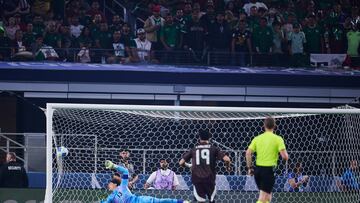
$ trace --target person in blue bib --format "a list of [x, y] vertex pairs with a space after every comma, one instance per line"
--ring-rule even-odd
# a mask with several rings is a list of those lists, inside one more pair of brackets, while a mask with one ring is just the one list
[[302, 165], [299, 161], [298, 163], [296, 163], [294, 168], [292, 172], [288, 173], [289, 192], [303, 192], [304, 190], [304, 186], [305, 188], [307, 184], [309, 179], [309, 176], [305, 175], [302, 174]]
[[124, 167], [117, 165], [112, 162], [106, 159], [105, 164], [106, 169], [114, 169], [121, 174], [121, 181], [115, 178], [114, 178], [110, 181], [108, 185], [108, 189], [113, 192], [106, 198], [107, 199], [101, 201], [101, 203], [189, 203], [189, 201], [185, 201], [180, 199], [174, 199], [166, 198], [162, 199], [149, 196], [138, 196], [134, 194], [132, 194], [128, 187], [129, 175], [129, 170]]

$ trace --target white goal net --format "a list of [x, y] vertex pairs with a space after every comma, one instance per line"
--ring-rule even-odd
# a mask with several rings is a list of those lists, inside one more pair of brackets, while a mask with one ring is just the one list
[[[273, 191], [273, 202], [356, 202], [360, 201], [359, 188], [359, 170], [356, 165], [360, 157], [360, 110], [348, 107], [333, 109], [249, 108], [203, 107], [147, 106], [72, 104], [47, 104], [47, 179], [46, 202], [76, 202], [80, 203], [99, 202], [109, 194], [106, 188], [114, 173], [104, 168], [104, 160], [111, 160], [116, 163], [120, 162], [119, 153], [126, 148], [130, 153], [129, 161], [134, 167], [134, 171], [138, 176], [138, 181], [134, 184], [133, 193], [140, 195], [148, 195], [160, 198], [167, 197], [193, 200], [190, 169], [177, 166], [183, 153], [197, 144], [197, 133], [199, 129], [208, 129], [212, 135], [211, 143], [222, 149], [232, 159], [232, 172], [227, 172], [220, 161], [217, 166], [218, 174], [216, 179], [217, 191], [216, 202], [256, 202], [258, 192], [253, 177], [246, 175], [245, 151], [253, 138], [263, 131], [263, 121], [266, 116], [273, 116], [276, 120], [277, 126], [275, 133], [283, 137], [290, 156], [289, 162], [280, 161], [275, 171], [276, 181]], [[177, 176], [179, 183], [175, 190], [142, 189], [150, 174], [159, 169], [159, 162], [163, 159], [167, 160], [169, 167]], [[62, 146], [69, 150], [66, 156], [58, 156], [56, 148]], [[306, 177], [307, 181], [297, 187], [291, 183], [300, 181]], [[296, 169], [300, 162], [301, 170]]]

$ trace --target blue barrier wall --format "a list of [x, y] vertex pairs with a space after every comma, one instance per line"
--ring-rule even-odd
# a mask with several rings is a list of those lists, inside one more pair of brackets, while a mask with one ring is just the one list
[[[86, 173], [70, 173], [62, 175], [59, 183], [59, 187], [73, 189], [81, 189], [104, 188], [106, 187], [108, 182], [111, 178], [112, 173], [100, 173], [96, 174]], [[254, 191], [257, 191], [254, 180], [248, 176], [222, 175], [217, 177], [218, 190]], [[310, 192], [323, 192], [334, 191], [335, 180], [340, 177], [324, 176], [311, 176], [305, 191]], [[29, 182], [29, 188], [46, 188], [46, 173], [40, 173], [28, 172]], [[286, 191], [287, 177], [285, 176], [277, 176], [274, 188], [274, 192], [282, 192]], [[179, 175], [178, 178], [180, 179], [181, 189], [190, 189], [192, 185], [190, 175]], [[139, 180], [135, 186], [138, 190], [142, 188], [149, 175], [139, 174]], [[57, 174], [54, 174], [53, 182], [58, 182]]]

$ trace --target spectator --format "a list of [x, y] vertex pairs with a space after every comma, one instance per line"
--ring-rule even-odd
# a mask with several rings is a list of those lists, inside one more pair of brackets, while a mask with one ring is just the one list
[[73, 52], [69, 49], [75, 46], [73, 46], [73, 41], [74, 41], [70, 31], [70, 27], [67, 25], [63, 25], [60, 27], [61, 43], [61, 50], [59, 50], [59, 53], [64, 61], [70, 60], [71, 61], [76, 60], [70, 57], [71, 56], [75, 55], [70, 53]]
[[146, 33], [144, 29], [142, 28], [141, 28], [137, 30], [137, 35], [138, 37], [133, 40], [132, 39], [131, 50], [131, 54], [132, 58], [131, 61], [134, 62], [150, 62], [152, 57], [151, 56], [152, 45], [150, 41], [146, 39]]
[[352, 7], [351, 10], [351, 17], [352, 21], [357, 23], [360, 22], [359, 7], [355, 6], [356, 7]]
[[305, 175], [302, 174], [302, 164], [299, 162], [295, 164], [295, 167], [294, 167], [292, 172], [289, 172], [288, 177], [289, 188], [288, 189], [289, 192], [303, 192], [309, 180], [309, 176]]
[[249, 28], [251, 32], [254, 32], [257, 27], [258, 29], [259, 25], [260, 19], [258, 15], [258, 11], [257, 7], [253, 6], [254, 7], [251, 7], [250, 11], [250, 15], [251, 16], [247, 17], [247, 23]]
[[15, 34], [17, 30], [20, 30], [20, 26], [17, 24], [16, 23], [15, 19], [14, 17], [10, 17], [8, 21], [8, 25], [6, 26], [5, 27], [6, 35], [12, 40], [16, 39], [15, 38]]
[[9, 60], [11, 55], [11, 48], [10, 50], [11, 44], [11, 40], [5, 35], [5, 31], [3, 27], [1, 25], [0, 27], [0, 60]]
[[354, 67], [360, 67], [359, 47], [360, 43], [360, 21], [356, 22], [352, 22], [352, 28], [347, 34], [347, 52], [350, 57], [351, 57], [350, 62], [351, 60], [351, 66]]
[[94, 17], [96, 15], [101, 15], [102, 20], [106, 21], [105, 15], [104, 14], [101, 10], [100, 12], [100, 5], [99, 1], [95, 0], [94, 0], [91, 5], [90, 11], [89, 9], [87, 13], [87, 14], [92, 17]]
[[[97, 49], [93, 51], [94, 56], [92, 57], [94, 61], [95, 62], [100, 63], [98, 62], [105, 63], [106, 63], [106, 56], [107, 56], [111, 55], [110, 50], [112, 47], [112, 41], [113, 37], [111, 33], [111, 32], [108, 31], [108, 26], [106, 22], [102, 22], [99, 24], [100, 28], [101, 29], [97, 30], [97, 26], [95, 31], [91, 33], [91, 37], [93, 38], [94, 42], [94, 48], [96, 48]], [[101, 15], [96, 15], [99, 16]]]
[[45, 23], [50, 22], [48, 21], [53, 21], [57, 20], [61, 21], [61, 23], [65, 20], [65, 21], [70, 22], [71, 20], [71, 18], [70, 17], [66, 18], [67, 19], [59, 18], [55, 19], [55, 18], [54, 14], [52, 10], [50, 10], [46, 13], [47, 14], [43, 16]]
[[6, 155], [6, 162], [0, 169], [0, 187], [7, 188], [27, 188], [28, 186], [28, 179], [26, 171], [22, 164], [16, 162], [16, 154], [12, 152], [8, 152]]
[[129, 56], [129, 47], [127, 43], [126, 45], [124, 38], [122, 38], [121, 33], [121, 31], [115, 31], [113, 34], [113, 38], [112, 43], [113, 53], [108, 57], [107, 62], [111, 64], [114, 63], [123, 63], [128, 62]]
[[84, 27], [83, 25], [79, 24], [79, 18], [77, 16], [73, 16], [71, 19], [70, 32], [72, 37], [77, 38], [79, 37], [82, 31], [82, 30]]
[[168, 168], [168, 163], [165, 159], [161, 159], [160, 162], [160, 169], [159, 169], [151, 174], [147, 180], [144, 186], [144, 189], [150, 189], [155, 188], [153, 189], [168, 190], [175, 190], [178, 185], [179, 185], [179, 181], [175, 172], [169, 169]]
[[358, 57], [359, 55], [359, 51], [358, 53], [359, 48], [360, 38], [360, 30], [359, 32], [360, 23], [356, 24], [353, 24], [352, 29], [347, 34], [347, 43], [348, 45], [347, 54], [351, 56], [352, 57]]
[[360, 184], [359, 180], [357, 180], [358, 175], [359, 177], [359, 170], [358, 161], [356, 160], [351, 160], [350, 163], [349, 168], [346, 169], [342, 176], [342, 182], [341, 180], [342, 186], [341, 190], [342, 189], [344, 191], [358, 191], [360, 188]]
[[32, 12], [36, 15], [44, 16], [49, 12], [51, 8], [51, 3], [50, 5], [51, 1], [49, 0], [33, 0], [32, 7], [31, 5]]
[[338, 24], [336, 24], [331, 28], [330, 33], [330, 47], [331, 53], [340, 54], [345, 53], [345, 48], [347, 40], [346, 38], [346, 34], [343, 29], [342, 25]]
[[37, 33], [33, 32], [33, 25], [32, 23], [28, 23], [26, 28], [26, 32], [24, 33], [23, 38], [24, 44], [27, 50], [30, 50], [31, 48], [31, 44], [35, 42], [35, 38], [36, 34]]
[[236, 29], [238, 23], [238, 19], [234, 16], [232, 11], [228, 10], [226, 10], [225, 13], [225, 19], [227, 23], [228, 24], [231, 31], [234, 31], [232, 30]]
[[45, 44], [54, 48], [61, 48], [62, 43], [61, 38], [61, 36], [56, 29], [56, 26], [54, 21], [52, 21], [48, 24], [46, 33], [44, 37], [44, 42]]
[[[206, 13], [201, 11], [201, 7], [199, 3], [195, 3], [193, 4], [193, 8], [192, 12], [196, 12], [199, 18], [201, 19], [202, 16], [205, 15], [205, 14]], [[210, 3], [210, 6], [214, 7], [212, 3]]]
[[[54, 16], [56, 17], [54, 18], [64, 19], [65, 9], [66, 0], [53, 0], [51, 3], [51, 7], [52, 7], [51, 11], [52, 11]], [[68, 20], [67, 22], [69, 22]]]
[[293, 32], [290, 33], [288, 38], [290, 47], [289, 50], [289, 52], [291, 56], [291, 60], [293, 63], [292, 65], [296, 67], [299, 66], [303, 66], [304, 64], [303, 60], [304, 56], [304, 45], [306, 42], [306, 37], [304, 33], [305, 32], [300, 31], [300, 26], [297, 22], [293, 27]]
[[267, 13], [265, 17], [268, 19], [268, 26], [273, 26], [273, 23], [280, 23], [280, 24], [284, 23], [284, 21], [281, 14], [274, 8], [270, 8], [268, 14]]
[[134, 38], [131, 31], [130, 25], [128, 23], [124, 23], [122, 27], [122, 37], [124, 38], [126, 45], [129, 45]]
[[183, 9], [184, 17], [185, 21], [188, 22], [192, 20], [192, 4], [190, 2], [186, 2], [184, 5], [184, 11]]
[[26, 24], [22, 21], [22, 18], [20, 14], [16, 14], [13, 16], [15, 19], [15, 23], [17, 26], [18, 24], [20, 28], [23, 32], [26, 28]]
[[89, 14], [88, 16], [85, 9], [80, 9], [79, 12], [79, 21], [81, 25], [88, 26], [92, 23], [92, 18]]
[[323, 47], [324, 42], [322, 37], [322, 33], [316, 22], [316, 18], [315, 15], [310, 15], [308, 18], [308, 23], [306, 27], [305, 26], [304, 31], [306, 38], [306, 52], [310, 53], [308, 54], [315, 53], [321, 53], [323, 49], [324, 51], [324, 45]]
[[206, 7], [209, 1], [212, 5], [214, 4], [212, 0], [193, 0], [194, 5], [195, 3], [198, 4], [201, 10], [205, 10]]
[[196, 62], [197, 61], [202, 58], [203, 58], [203, 53], [204, 49], [206, 46], [205, 35], [206, 37], [206, 29], [204, 25], [200, 22], [198, 15], [198, 13], [194, 12], [193, 11], [192, 19], [188, 24], [186, 33], [184, 37], [184, 49], [189, 50], [189, 49], [193, 50], [195, 55], [193, 55], [193, 56]]
[[171, 14], [168, 14], [165, 19], [165, 23], [163, 27], [161, 27], [160, 34], [160, 38], [164, 48], [165, 48], [166, 51], [172, 51], [180, 47], [181, 47], [182, 38], [181, 40], [180, 37], [180, 31], [178, 27], [174, 24], [174, 22], [173, 18]]
[[101, 23], [103, 23], [104, 22], [106, 24], [102, 19], [101, 15], [99, 14], [98, 14], [94, 16], [93, 22], [89, 25], [91, 32], [92, 37], [93, 37], [97, 36], [100, 32], [100, 27]]
[[333, 26], [337, 25], [342, 24], [344, 23], [346, 18], [346, 14], [342, 11], [342, 8], [340, 3], [336, 3], [333, 5], [333, 9], [328, 16], [328, 23]]
[[81, 49], [77, 55], [78, 59], [76, 60], [82, 63], [87, 63], [91, 62], [90, 52], [89, 47], [88, 47], [84, 45], [80, 47], [82, 48]]
[[227, 63], [228, 58], [227, 57], [230, 50], [231, 40], [231, 32], [230, 28], [225, 20], [223, 12], [218, 12], [216, 16], [216, 22], [210, 27], [208, 37], [209, 35], [209, 45], [210, 49], [214, 54], [213, 60], [215, 64], [222, 64]]
[[79, 45], [78, 47], [83, 48], [81, 47], [86, 47], [88, 48], [92, 46], [93, 42], [92, 40], [90, 31], [89, 27], [84, 27], [82, 30], [82, 32], [79, 37], [77, 41], [78, 41]]
[[225, 10], [231, 11], [232, 12], [234, 16], [238, 16], [239, 14], [239, 10], [240, 9], [236, 8], [234, 1], [231, 0], [226, 3]]
[[66, 15], [67, 17], [71, 17], [72, 19], [72, 17], [79, 16], [80, 14], [81, 7], [80, 2], [79, 0], [73, 0], [69, 2], [66, 6]]
[[12, 60], [18, 60], [22, 61], [27, 60], [31, 60], [33, 59], [33, 55], [32, 52], [28, 51], [30, 47], [29, 46], [27, 51], [25, 44], [25, 43], [23, 39], [23, 33], [21, 30], [17, 30], [15, 36], [15, 38], [12, 43], [12, 49], [11, 47], [12, 56]]
[[252, 7], [256, 7], [256, 9], [263, 8], [267, 10], [268, 10], [268, 7], [263, 3], [259, 1], [255, 0], [250, 0], [250, 2], [245, 4], [243, 7], [243, 8], [247, 15], [250, 15], [250, 10]]
[[293, 32], [293, 26], [296, 22], [297, 24], [296, 15], [293, 13], [289, 13], [288, 15], [285, 23], [282, 27], [283, 30], [286, 37], [289, 37], [289, 34]]
[[176, 15], [174, 17], [174, 22], [177, 27], [181, 33], [182, 34], [186, 33], [186, 27], [187, 23], [184, 17], [183, 11], [182, 9], [178, 9], [176, 12]]
[[267, 9], [261, 7], [257, 9], [258, 15], [260, 18], [263, 17], [268, 17], [266, 16], [267, 12]]
[[213, 25], [216, 21], [216, 15], [214, 7], [212, 4], [208, 4], [210, 5], [207, 5], [207, 10], [206, 14], [202, 15], [200, 18], [200, 22], [205, 26], [206, 30], [209, 30]]
[[221, 11], [217, 13], [216, 17], [216, 21], [209, 29], [209, 45], [211, 50], [216, 51], [228, 52], [229, 50], [231, 39], [231, 31], [229, 26], [225, 20], [224, 12]]
[[242, 12], [240, 12], [239, 17], [238, 21], [239, 20], [243, 20], [247, 21], [247, 17], [246, 13]]
[[344, 24], [343, 25], [343, 29], [346, 34], [353, 29], [354, 23], [352, 21], [351, 17], [347, 17], [345, 20]]
[[36, 60], [44, 60], [45, 58], [45, 57], [40, 50], [43, 46], [46, 46], [43, 43], [43, 36], [41, 35], [37, 35], [35, 39], [35, 42], [31, 45], [31, 49], [34, 56]]
[[55, 50], [50, 46], [44, 44], [44, 37], [41, 35], [37, 35], [36, 38], [35, 42], [31, 45], [32, 49], [31, 49], [35, 59], [36, 60], [40, 61], [45, 60], [58, 60], [59, 58], [59, 57]]
[[39, 35], [39, 34], [43, 35], [45, 31], [45, 25], [43, 21], [43, 18], [41, 16], [37, 15], [35, 17], [34, 15], [33, 24], [33, 33], [34, 31], [35, 35]]
[[135, 185], [134, 185], [138, 179], [138, 175], [136, 174], [134, 169], [134, 165], [130, 163], [129, 158], [130, 160], [130, 154], [129, 150], [125, 149], [120, 152], [120, 161], [119, 166], [121, 166], [127, 168], [129, 172], [129, 181], [128, 185], [129, 189], [133, 189]]
[[151, 42], [154, 50], [159, 50], [161, 49], [160, 34], [160, 30], [161, 28], [164, 24], [164, 20], [160, 15], [160, 6], [156, 5], [158, 6], [154, 6], [153, 11], [153, 15], [151, 16], [145, 21], [144, 26], [144, 30], [146, 31], [146, 35], [147, 39]]
[[26, 0], [3, 0], [1, 6], [4, 13], [3, 13], [5, 18], [6, 17], [12, 16], [16, 14], [20, 14], [23, 15], [28, 14], [30, 10], [30, 6]]
[[14, 54], [24, 51], [26, 51], [25, 44], [23, 40], [23, 32], [21, 30], [17, 30], [15, 36], [15, 38], [12, 42], [11, 51], [12, 49], [12, 55], [16, 55]]
[[246, 21], [244, 20], [240, 20], [238, 24], [238, 26], [235, 30], [232, 36], [231, 50], [233, 59], [233, 64], [236, 65], [244, 66], [248, 64], [249, 64], [249, 57], [252, 52], [251, 38], [251, 34], [250, 31], [246, 30]]
[[260, 26], [256, 28], [255, 29], [253, 33], [253, 41], [256, 53], [254, 62], [255, 60], [258, 66], [259, 65], [268, 65], [271, 60], [271, 56], [270, 55], [268, 55], [272, 53], [273, 43], [273, 32], [271, 28], [267, 26], [267, 19], [263, 16], [260, 21]]
[[107, 49], [111, 48], [112, 35], [108, 30], [108, 26], [106, 22], [102, 22], [101, 24], [100, 22], [100, 30], [97, 34], [93, 35], [92, 36], [95, 42], [95, 47], [98, 49]]
[[314, 17], [316, 13], [315, 9], [315, 5], [314, 1], [310, 0], [311, 1], [298, 1], [296, 7], [297, 17], [301, 20], [302, 20], [308, 17], [314, 15]]
[[114, 15], [112, 19], [112, 24], [110, 26], [110, 30], [113, 34], [116, 31], [121, 31], [123, 26], [124, 22], [121, 21], [123, 20], [121, 20], [119, 15]]
[[179, 27], [175, 25], [172, 15], [169, 13], [166, 17], [164, 26], [161, 28], [160, 33], [160, 39], [165, 50], [164, 57], [164, 61], [166, 62], [170, 62], [177, 61], [176, 53], [174, 51], [177, 49], [181, 48], [182, 44], [182, 36], [180, 32]]
[[285, 53], [282, 51], [287, 49], [287, 40], [285, 35], [283, 31], [279, 22], [275, 21], [273, 24], [273, 46], [274, 62], [273, 66], [280, 66], [285, 64], [281, 62], [285, 61], [284, 60], [283, 54]]

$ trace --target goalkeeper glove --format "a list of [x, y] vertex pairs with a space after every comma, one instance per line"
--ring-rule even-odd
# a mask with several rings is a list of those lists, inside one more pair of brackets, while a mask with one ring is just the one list
[[105, 163], [105, 168], [108, 169], [115, 169], [116, 168], [116, 164], [115, 164], [109, 160], [106, 160]]

